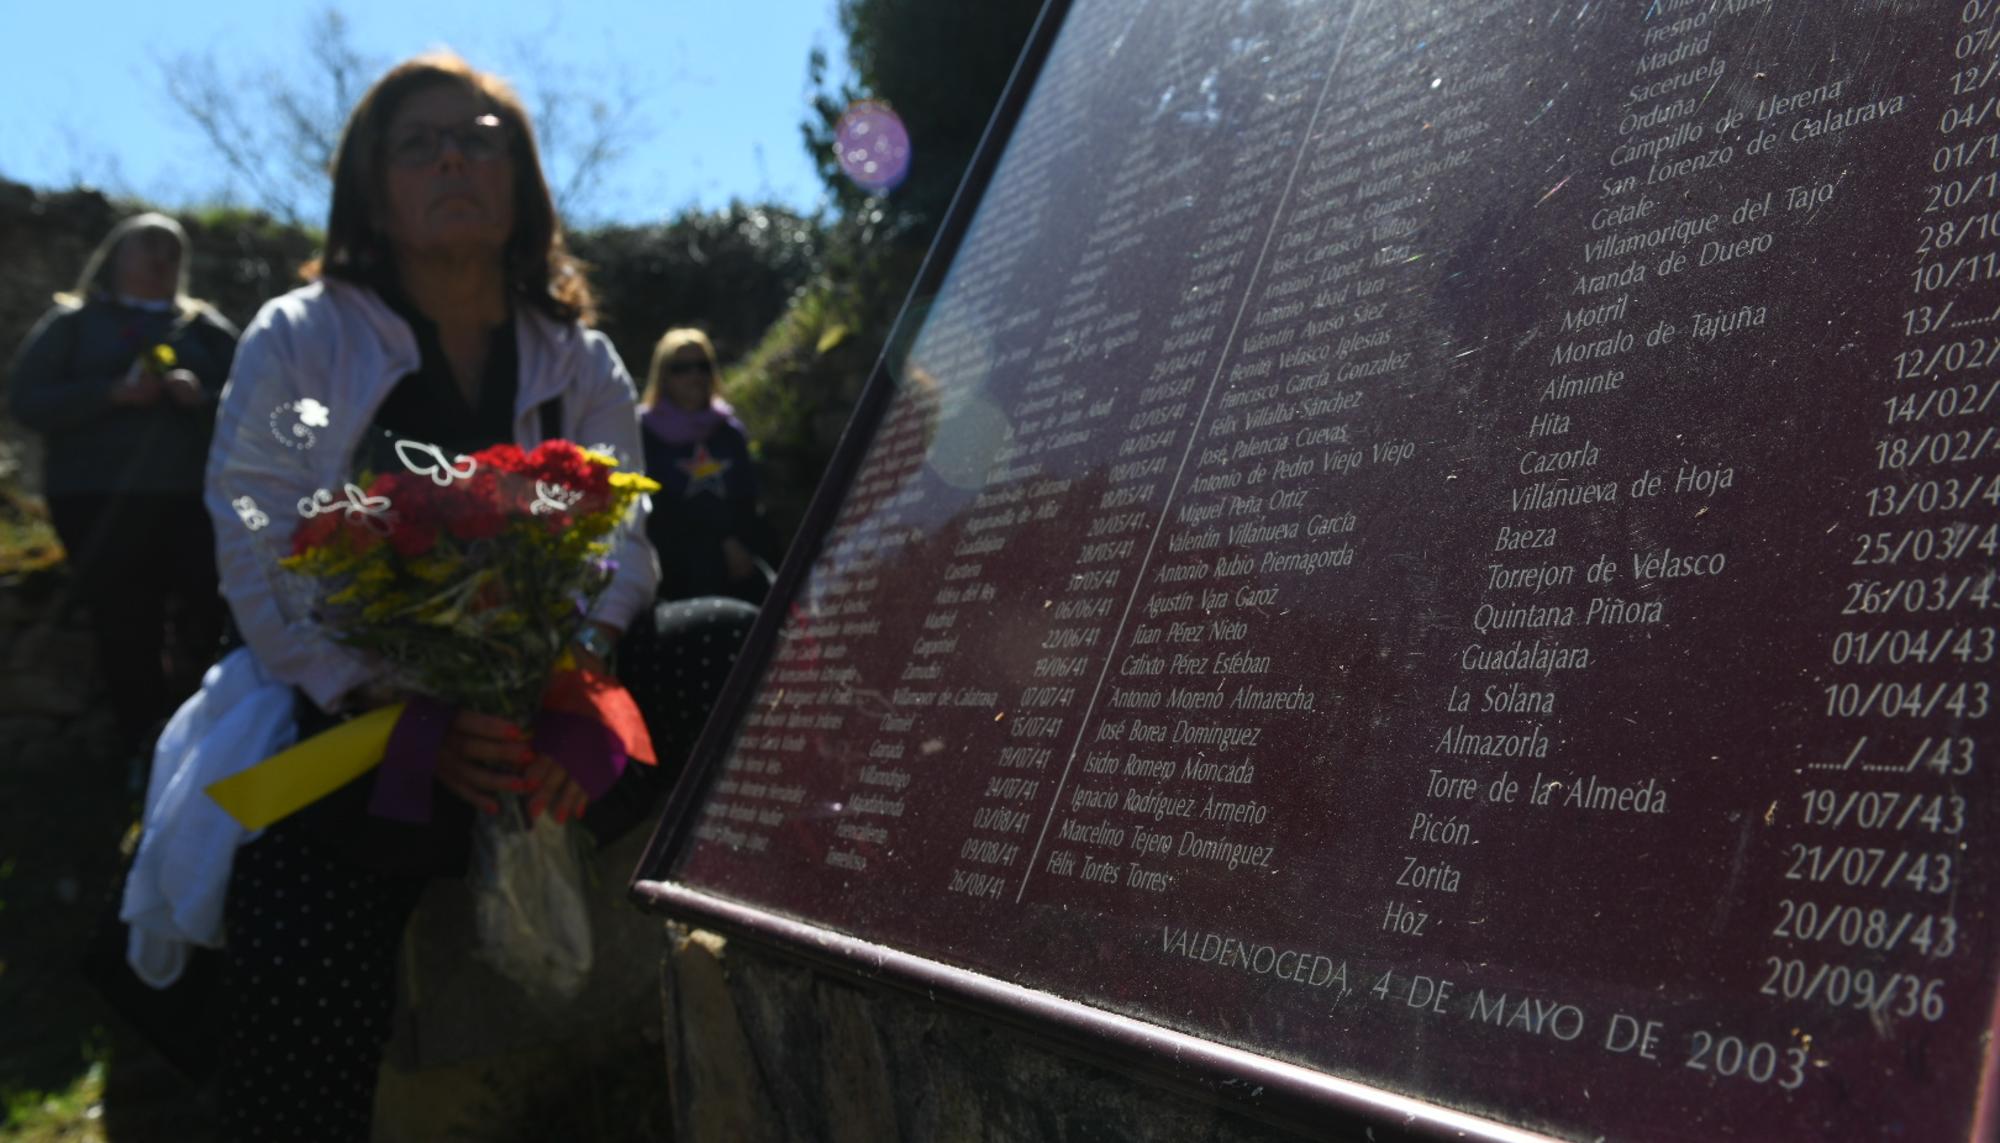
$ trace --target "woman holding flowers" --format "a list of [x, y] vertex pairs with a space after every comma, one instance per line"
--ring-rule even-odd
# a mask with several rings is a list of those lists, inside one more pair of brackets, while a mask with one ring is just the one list
[[[101, 671], [117, 718], [121, 749], [136, 761], [149, 751], [149, 735], [198, 678], [215, 651], [222, 620], [209, 523], [200, 503], [202, 472], [218, 396], [234, 355], [236, 331], [225, 318], [188, 294], [189, 244], [181, 225], [168, 216], [147, 212], [119, 222], [89, 256], [75, 291], [61, 295], [27, 338], [12, 369], [9, 404], [15, 417], [40, 435], [44, 446], [43, 489], [69, 561], [75, 591], [91, 612]], [[173, 614], [173, 678], [161, 670], [169, 613]]]
[[[248, 646], [268, 674], [297, 689], [300, 738], [391, 700], [382, 663], [332, 629], [334, 621], [278, 557], [293, 551], [293, 524], [321, 509], [329, 491], [348, 490], [338, 509], [348, 522], [382, 511], [385, 542], [421, 551], [423, 519], [397, 514], [364, 472], [441, 485], [467, 478], [481, 449], [561, 439], [630, 463], [642, 455], [631, 380], [607, 339], [586, 328], [593, 302], [580, 266], [566, 253], [527, 115], [506, 84], [448, 54], [429, 54], [394, 67], [361, 98], [338, 147], [326, 246], [305, 287], [268, 303], [246, 332], [226, 394], [208, 472], [207, 505], [216, 525], [223, 591]], [[528, 812], [574, 822], [589, 801], [576, 779], [532, 749], [521, 721], [461, 708], [449, 714], [434, 761], [438, 798], [418, 825], [373, 814], [367, 775], [278, 822], [237, 853], [228, 888], [226, 943], [233, 997], [220, 1096], [227, 1138], [367, 1139], [377, 1070], [391, 1017], [396, 948], [427, 877], [463, 872], [475, 814], [493, 814], [506, 797], [524, 798]], [[607, 587], [595, 596], [571, 653], [580, 666], [599, 669], [621, 631], [652, 608], [658, 565], [636, 527], [617, 540]]]

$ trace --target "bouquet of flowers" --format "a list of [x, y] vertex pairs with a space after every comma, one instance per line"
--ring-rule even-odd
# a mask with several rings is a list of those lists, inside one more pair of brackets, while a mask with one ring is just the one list
[[[659, 487], [643, 476], [619, 470], [614, 457], [555, 440], [528, 451], [506, 444], [455, 458], [428, 444], [394, 441], [404, 471], [364, 473], [337, 493], [323, 489], [298, 504], [301, 520], [281, 565], [316, 588], [315, 618], [333, 639], [372, 657], [391, 689], [412, 696], [395, 714], [370, 808], [381, 816], [419, 822], [429, 817], [432, 771], [454, 707], [535, 725], [535, 750], [556, 759], [594, 798], [609, 786], [628, 753], [651, 762], [630, 698], [608, 681], [561, 670], [567, 648], [613, 573], [612, 548], [641, 496]], [[589, 971], [591, 948], [578, 835], [547, 817], [532, 821], [517, 796], [506, 796], [498, 818], [480, 818], [472, 869], [482, 956], [534, 994], [574, 995]], [[596, 718], [605, 692], [613, 691], [630, 717]], [[617, 747], [609, 762], [590, 731]]]
[[539, 707], [548, 678], [611, 576], [613, 539], [641, 496], [659, 487], [642, 475], [619, 471], [615, 458], [562, 441], [549, 441], [529, 452], [508, 444], [448, 460], [436, 447], [399, 439], [395, 445], [408, 470], [365, 476], [338, 495], [323, 489], [298, 507], [304, 520], [292, 536], [292, 553], [281, 565], [319, 584], [318, 621], [335, 639], [380, 661], [395, 688], [526, 724]]

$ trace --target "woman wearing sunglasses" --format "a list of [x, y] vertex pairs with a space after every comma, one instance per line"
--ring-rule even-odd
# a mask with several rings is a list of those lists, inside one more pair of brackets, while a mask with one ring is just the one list
[[656, 345], [642, 402], [646, 470], [663, 488], [654, 497], [647, 531], [662, 560], [661, 600], [723, 595], [760, 604], [770, 583], [770, 560], [777, 556], [775, 537], [763, 516], [745, 428], [716, 392], [717, 370], [713, 345], [700, 329], [678, 328], [667, 331]]

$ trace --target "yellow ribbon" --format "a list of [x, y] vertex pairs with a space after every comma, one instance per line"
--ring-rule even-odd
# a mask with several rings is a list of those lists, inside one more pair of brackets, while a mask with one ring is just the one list
[[248, 830], [259, 830], [324, 797], [380, 763], [393, 730], [404, 708], [400, 703], [366, 713], [305, 740], [237, 774], [207, 786], [206, 792], [230, 815]]

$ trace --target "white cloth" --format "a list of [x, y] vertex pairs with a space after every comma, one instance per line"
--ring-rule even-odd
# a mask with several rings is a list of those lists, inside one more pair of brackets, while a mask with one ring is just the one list
[[141, 841], [125, 886], [119, 917], [130, 926], [126, 959], [138, 977], [155, 988], [167, 988], [182, 974], [192, 945], [220, 947], [223, 937], [223, 907], [236, 848], [254, 837], [205, 793], [207, 786], [244, 770], [290, 746], [297, 738], [293, 689], [269, 675], [247, 647], [237, 649], [207, 671], [201, 689], [180, 707], [159, 737], [146, 801]]
[[[335, 280], [325, 280], [270, 300], [244, 332], [221, 404], [206, 477], [206, 504], [215, 526], [221, 586], [242, 635], [274, 677], [299, 687], [328, 711], [374, 673], [359, 655], [333, 642], [310, 617], [310, 602], [277, 566], [297, 520], [296, 504], [323, 489], [338, 495], [349, 480], [357, 447], [391, 389], [421, 364], [418, 343], [409, 325], [371, 290]], [[575, 323], [558, 323], [526, 307], [516, 307], [519, 383], [513, 425], [515, 444], [530, 448], [541, 440], [539, 409], [548, 399], [561, 398], [563, 437], [585, 447], [607, 447], [624, 465], [644, 464], [634, 385], [608, 339]], [[641, 527], [633, 527], [622, 541], [612, 582], [596, 603], [592, 617], [621, 629], [654, 598], [659, 565]]]

